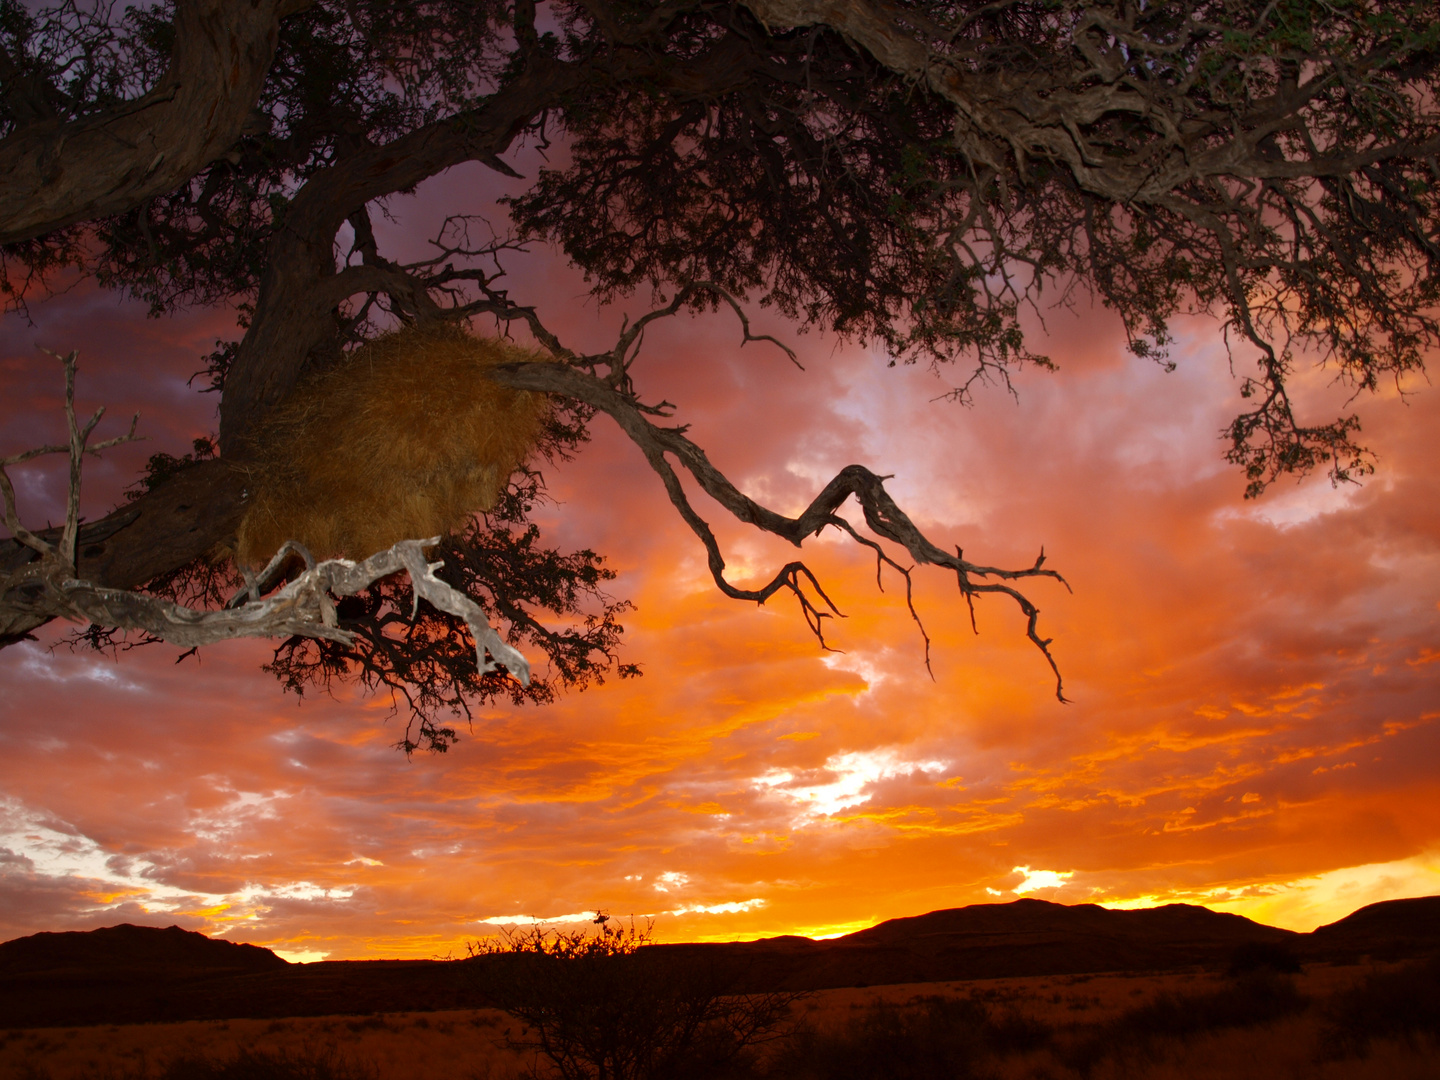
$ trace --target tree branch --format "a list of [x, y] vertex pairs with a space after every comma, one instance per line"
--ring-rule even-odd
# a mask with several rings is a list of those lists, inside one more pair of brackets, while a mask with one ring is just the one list
[[[82, 426], [73, 411], [77, 352], [63, 356], [68, 446], [44, 446], [0, 459], [0, 489], [3, 493], [5, 522], [13, 535], [40, 556], [0, 578], [0, 638], [7, 643], [20, 639], [14, 628], [28, 620], [37, 625], [59, 616], [97, 626], [141, 631], [173, 644], [191, 648], [240, 637], [313, 637], [351, 645], [355, 635], [339, 628], [334, 599], [355, 595], [382, 578], [405, 570], [411, 578], [414, 620], [421, 599], [466, 622], [475, 643], [478, 669], [482, 675], [503, 667], [524, 686], [530, 683], [530, 663], [492, 628], [478, 604], [434, 575], [444, 562], [427, 563], [422, 550], [438, 545], [440, 538], [401, 541], [359, 563], [340, 558], [317, 563], [304, 546], [294, 541], [285, 543], [258, 577], [244, 571], [247, 583], [221, 611], [200, 610], [134, 591], [104, 587], [76, 577], [76, 542], [82, 533], [78, 513], [83, 456], [135, 439], [133, 420], [129, 433], [88, 447], [88, 439], [105, 411], [101, 408]], [[7, 467], [47, 453], [68, 453], [70, 469], [66, 519], [57, 544], [47, 542], [21, 525]], [[296, 553], [303, 558], [307, 569], [266, 598], [261, 595]]]
[[341, 224], [372, 200], [412, 187], [446, 168], [468, 160], [493, 161], [534, 117], [579, 85], [584, 68], [538, 56], [527, 69], [476, 109], [429, 123], [386, 144], [365, 147], [310, 176], [287, 210], [286, 227], [275, 236], [250, 327], [225, 382], [220, 411], [220, 440], [223, 454], [239, 452], [255, 421], [293, 389], [312, 352], [333, 335], [332, 308], [347, 296], [372, 287], [394, 287], [394, 277], [375, 265], [354, 266], [336, 274], [332, 243]]
[[[1027, 618], [1027, 637], [1038, 647], [1056, 675], [1056, 698], [1066, 702], [1059, 670], [1050, 651], [1051, 639], [1040, 638], [1037, 627], [1039, 609], [1023, 594], [1005, 582], [1046, 576], [1068, 586], [1061, 574], [1045, 568], [1043, 551], [1031, 567], [1013, 570], [975, 564], [939, 548], [926, 538], [884, 489], [884, 478], [859, 465], [848, 466], [829, 482], [800, 515], [788, 518], [750, 499], [710, 463], [704, 451], [685, 436], [682, 429], [657, 427], [646, 418], [638, 404], [597, 376], [560, 362], [497, 366], [489, 376], [507, 386], [564, 395], [608, 414], [640, 449], [665, 486], [672, 504], [706, 548], [710, 570], [717, 586], [729, 597], [763, 603], [778, 591], [787, 590], [797, 597], [808, 624], [824, 646], [823, 620], [840, 613], [803, 562], [788, 563], [761, 589], [741, 589], [726, 579], [724, 557], [709, 524], [694, 510], [667, 455], [676, 458], [710, 496], [738, 519], [800, 547], [804, 540], [829, 526], [856, 533], [835, 511], [852, 495], [860, 503], [866, 523], [874, 533], [905, 548], [916, 562], [939, 566], [953, 572], [966, 602], [983, 593], [1001, 593], [1012, 598]], [[820, 600], [811, 600], [803, 587], [808, 583]]]
[[175, 40], [169, 69], [154, 88], [141, 97], [74, 120], [47, 119], [26, 125], [0, 143], [0, 245], [20, 242], [80, 222], [125, 212], [149, 198], [174, 190], [235, 145], [250, 118], [274, 56], [280, 19], [310, 6], [313, 0], [260, 0], [242, 5], [224, 0], [176, 0]]
[[0, 583], [0, 616], [14, 611], [80, 620], [99, 626], [142, 631], [177, 646], [196, 647], [244, 637], [313, 637], [351, 645], [355, 635], [338, 627], [333, 598], [352, 596], [384, 577], [403, 571], [410, 575], [416, 612], [421, 599], [465, 621], [475, 642], [478, 669], [483, 675], [502, 666], [524, 686], [530, 682], [530, 666], [523, 656], [499, 637], [476, 604], [433, 575], [443, 563], [427, 563], [422, 551], [439, 543], [439, 538], [403, 541], [358, 563], [340, 558], [316, 563], [302, 545], [287, 541], [267, 570], [283, 565], [294, 553], [304, 557], [308, 569], [266, 598], [248, 588], [236, 595], [237, 607], [206, 612], [133, 591], [111, 589], [63, 575], [66, 568], [53, 556]]

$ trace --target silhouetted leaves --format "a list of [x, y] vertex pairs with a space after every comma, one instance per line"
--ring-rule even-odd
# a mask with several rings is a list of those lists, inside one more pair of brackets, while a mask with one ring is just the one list
[[791, 1004], [803, 995], [795, 993], [735, 993], [736, 973], [713, 963], [698, 963], [652, 947], [651, 927], [597, 915], [595, 932], [558, 930], [537, 926], [472, 945], [475, 978], [491, 1003], [525, 1025], [519, 1037], [510, 1039], [513, 1048], [524, 1050], [540, 1064], [530, 1075], [578, 1080], [711, 1080], [748, 1074], [753, 1048], [786, 1035]]

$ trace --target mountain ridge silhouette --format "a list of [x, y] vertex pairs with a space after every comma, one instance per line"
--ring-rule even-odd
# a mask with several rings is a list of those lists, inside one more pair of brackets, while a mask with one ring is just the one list
[[[1306, 962], [1353, 962], [1363, 957], [1402, 959], [1440, 953], [1440, 896], [1378, 902], [1307, 934], [1260, 924], [1240, 916], [1182, 903], [1129, 911], [1024, 898], [1002, 904], [979, 904], [893, 919], [839, 938], [818, 940], [790, 935], [748, 942], [663, 944], [647, 948], [676, 960], [720, 965], [735, 974], [737, 990], [803, 989], [1031, 976], [1226, 968], [1241, 948], [1263, 945], [1279, 948]], [[234, 943], [178, 928], [124, 925], [93, 930], [34, 934], [0, 944], [0, 1025], [12, 1028], [249, 1017], [277, 1017], [469, 1008], [485, 1004], [466, 961], [420, 960], [329, 961], [295, 965], [259, 946]]]

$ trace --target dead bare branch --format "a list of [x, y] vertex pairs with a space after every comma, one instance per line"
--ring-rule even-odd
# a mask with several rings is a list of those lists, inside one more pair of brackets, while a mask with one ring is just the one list
[[[44, 445], [0, 459], [0, 491], [3, 491], [5, 523], [14, 538], [44, 557], [59, 555], [65, 559], [73, 572], [80, 526], [78, 516], [81, 461], [85, 453], [97, 454], [102, 450], [138, 439], [135, 434], [139, 413], [134, 414], [127, 434], [88, 447], [88, 440], [105, 411], [104, 406], [99, 407], [82, 428], [77, 424], [74, 408], [74, 381], [79, 352], [61, 356], [47, 349], [42, 351], [62, 362], [65, 374], [65, 408], [68, 441], [66, 446]], [[5, 468], [37, 457], [55, 453], [67, 453], [70, 459], [70, 476], [66, 521], [57, 544], [53, 546], [23, 527], [18, 518], [14, 488]]]
[[[662, 428], [651, 423], [635, 400], [611, 387], [604, 378], [559, 362], [498, 366], [490, 376], [510, 387], [560, 394], [608, 414], [635, 443], [664, 484], [672, 504], [705, 547], [713, 579], [724, 595], [762, 604], [782, 589], [797, 597], [808, 626], [826, 648], [822, 620], [841, 614], [803, 561], [788, 563], [764, 586], [754, 589], [739, 588], [725, 578], [725, 559], [711, 527], [693, 508], [669, 459], [673, 456], [705, 491], [736, 518], [800, 547], [805, 539], [829, 527], [838, 528], [875, 550], [908, 579], [910, 573], [883, 555], [876, 543], [864, 541], [836, 511], [853, 495], [860, 504], [867, 525], [877, 536], [903, 547], [916, 562], [938, 566], [952, 571], [967, 602], [984, 593], [1002, 593], [1015, 601], [1027, 619], [1027, 636], [1043, 654], [1056, 677], [1056, 698], [1065, 703], [1062, 678], [1050, 649], [1051, 639], [1040, 638], [1037, 629], [1039, 610], [1027, 596], [1004, 582], [1045, 577], [1069, 586], [1058, 572], [1045, 568], [1043, 551], [1031, 567], [1013, 570], [975, 564], [933, 545], [885, 491], [884, 479], [861, 465], [850, 465], [835, 476], [798, 517], [786, 517], [750, 499], [711, 463], [703, 450], [685, 436], [683, 428]], [[811, 599], [804, 587], [807, 583], [819, 599]]]
[[[339, 627], [334, 599], [355, 595], [381, 579], [404, 570], [410, 577], [413, 594], [412, 620], [422, 597], [440, 610], [464, 620], [475, 642], [477, 667], [483, 675], [503, 667], [524, 686], [530, 683], [530, 664], [491, 627], [478, 604], [434, 575], [444, 563], [426, 561], [423, 550], [438, 545], [440, 538], [404, 540], [358, 563], [343, 558], [316, 562], [307, 549], [294, 541], [284, 544], [257, 578], [247, 573], [246, 586], [221, 610], [201, 610], [135, 591], [104, 587], [76, 577], [76, 540], [80, 534], [79, 497], [83, 454], [134, 440], [134, 420], [129, 434], [86, 446], [105, 409], [99, 408], [84, 425], [78, 424], [73, 407], [77, 352], [60, 358], [65, 368], [65, 407], [70, 445], [25, 451], [0, 460], [0, 484], [4, 494], [6, 526], [41, 557], [0, 578], [0, 634], [10, 625], [39, 617], [59, 617], [122, 630], [136, 630], [189, 649], [241, 637], [311, 637], [352, 644], [355, 635]], [[4, 467], [47, 453], [68, 452], [70, 481], [66, 520], [59, 542], [52, 545], [23, 527], [19, 521], [13, 485]], [[304, 560], [307, 569], [266, 597], [261, 595], [296, 554]]]

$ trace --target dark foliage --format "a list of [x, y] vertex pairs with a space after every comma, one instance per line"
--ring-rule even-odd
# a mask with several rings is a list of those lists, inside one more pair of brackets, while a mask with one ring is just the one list
[[[144, 1065], [84, 1071], [78, 1074], [78, 1080], [381, 1080], [377, 1069], [371, 1064], [357, 1062], [331, 1046], [322, 1048], [309, 1048], [296, 1052], [241, 1047], [232, 1056], [216, 1057], [194, 1054], [180, 1055], [167, 1061], [157, 1071]], [[31, 1063], [16, 1080], [54, 1080], [49, 1070]]]
[[566, 1080], [712, 1080], [743, 1075], [752, 1063], [754, 1047], [784, 1037], [790, 1029], [789, 1012], [800, 994], [781, 992], [759, 994], [735, 993], [739, 973], [713, 963], [697, 963], [644, 947], [651, 943], [651, 928], [621, 923], [600, 914], [595, 932], [551, 930], [540, 926], [471, 946], [476, 981], [492, 1004], [524, 1024], [522, 1034], [510, 1042], [536, 1059], [533, 1078], [556, 1077]]
[[[397, 749], [443, 752], [459, 738], [455, 721], [472, 722], [475, 707], [497, 700], [545, 705], [562, 692], [603, 684], [608, 676], [639, 677], [640, 664], [619, 660], [623, 614], [634, 605], [606, 594], [605, 585], [615, 577], [602, 556], [589, 548], [567, 553], [545, 546], [529, 515], [546, 496], [541, 472], [517, 472], [491, 511], [475, 516], [464, 529], [445, 538], [433, 556], [445, 563], [438, 576], [476, 600], [512, 643], [542, 653], [550, 663], [524, 687], [501, 670], [482, 675], [476, 671], [474, 643], [463, 620], [424, 604], [416, 612], [408, 585], [394, 577], [337, 604], [338, 626], [357, 635], [354, 645], [297, 636], [281, 641], [266, 668], [290, 693], [330, 692], [339, 684], [357, 683], [370, 692], [388, 692], [407, 722]], [[148, 583], [148, 592], [194, 606], [222, 606], [242, 583], [225, 553], [218, 551]], [[191, 465], [214, 457], [214, 441], [199, 437], [191, 453], [179, 457], [163, 453], [151, 456], [144, 476], [127, 492], [133, 501], [154, 490]], [[547, 419], [540, 450], [551, 461], [566, 460], [584, 440], [583, 419], [573, 410], [561, 410]], [[93, 625], [72, 633], [68, 642], [114, 653], [160, 640]]]
[[[1338, 480], [1367, 470], [1354, 416], [1307, 427], [1293, 415], [1285, 386], [1299, 348], [1316, 348], [1335, 362], [1339, 376], [1362, 390], [1423, 366], [1423, 349], [1436, 341], [1435, 120], [1432, 110], [1438, 35], [1429, 5], [1286, 5], [1284, 15], [1227, 0], [1157, 5], [1022, 3], [982, 6], [945, 1], [908, 4], [904, 15], [940, 42], [951, 70], [1010, 123], [1023, 127], [1013, 96], [1034, 97], [1036, 121], [1067, 127], [1067, 136], [1020, 153], [1004, 131], [957, 119], [953, 100], [925, 93], [839, 36], [808, 28], [772, 33], [744, 15], [698, 6], [673, 18], [668, 41], [677, 57], [729, 52], [749, 61], [743, 77], [706, 95], [617, 82], [564, 115], [574, 157], [512, 203], [523, 227], [558, 240], [608, 296], [676, 281], [678, 273], [714, 280], [812, 323], [881, 340], [897, 358], [980, 361], [955, 392], [964, 399], [976, 377], [1007, 379], [1015, 363], [1048, 361], [1026, 349], [1019, 316], [1048, 289], [1063, 302], [1078, 287], [1119, 312], [1137, 353], [1165, 360], [1171, 315], [1189, 309], [1225, 313], [1237, 338], [1259, 349], [1258, 373], [1242, 389], [1255, 405], [1229, 428], [1230, 458], [1245, 467], [1252, 496], [1280, 475], [1327, 465]], [[1252, 164], [1208, 169], [1196, 157], [1251, 153]], [[589, 22], [571, 22], [571, 47], [581, 47]]]
[[158, 1080], [377, 1080], [378, 1072], [373, 1066], [356, 1063], [332, 1049], [294, 1053], [248, 1048], [241, 1048], [230, 1058], [183, 1057], [171, 1060], [160, 1074]]
[[191, 452], [178, 456], [162, 452], [152, 455], [148, 460], [145, 474], [126, 490], [127, 499], [133, 501], [154, 490], [188, 467], [200, 461], [210, 460], [216, 456], [218, 448], [213, 437], [202, 437], [193, 439]]
[[[603, 684], [610, 673], [626, 679], [640, 675], [639, 664], [620, 662], [617, 651], [624, 627], [619, 620], [632, 603], [610, 597], [603, 586], [616, 575], [592, 549], [563, 553], [541, 545], [539, 529], [525, 518], [543, 491], [538, 474], [517, 476], [492, 512], [476, 516], [462, 532], [444, 538], [434, 556], [445, 564], [437, 575], [476, 600], [513, 645], [538, 651], [549, 659], [549, 671], [536, 672], [525, 687], [503, 672], [477, 673], [474, 643], [463, 620], [423, 604], [416, 612], [408, 585], [392, 577], [337, 605], [339, 626], [358, 635], [354, 646], [294, 636], [279, 644], [266, 668], [297, 696], [309, 689], [329, 690], [337, 683], [358, 682], [370, 691], [388, 691], [408, 709], [406, 731], [396, 745], [408, 753], [420, 748], [443, 753], [459, 734], [443, 717], [471, 721], [475, 705], [499, 699], [537, 704], [552, 702], [559, 691]], [[547, 623], [554, 618], [568, 620], [557, 627]]]
[[1293, 950], [1286, 945], [1278, 943], [1257, 941], [1241, 943], [1232, 952], [1227, 972], [1231, 977], [1266, 971], [1282, 974], [1299, 974], [1303, 969], [1300, 959]]
[[1303, 1010], [1309, 1002], [1296, 988], [1292, 980], [1264, 969], [1240, 976], [1221, 989], [1202, 994], [1186, 995], [1163, 994], [1147, 1004], [1124, 1014], [1110, 1026], [1115, 1038], [1127, 1040], [1151, 1037], [1183, 1037], [1206, 1031], [1262, 1025]]
[[1104, 1058], [1136, 1052], [1146, 1053], [1167, 1040], [1184, 1040], [1214, 1031], [1262, 1026], [1304, 1011], [1311, 1002], [1295, 988], [1294, 980], [1263, 967], [1228, 981], [1221, 989], [1195, 994], [1164, 993], [1085, 1034], [1067, 1047], [1062, 1055], [1068, 1064], [1086, 1074]]
[[[779, 536], [795, 524], [742, 497], [679, 429], [649, 425], [671, 407], [646, 400], [630, 372], [646, 321], [681, 310], [756, 303], [949, 373], [955, 398], [1046, 359], [1027, 345], [1025, 313], [1094, 297], [1118, 314], [1135, 353], [1165, 362], [1175, 316], [1207, 311], [1223, 317], [1247, 404], [1220, 436], [1253, 497], [1279, 476], [1324, 469], [1338, 482], [1370, 470], [1357, 416], [1299, 417], [1288, 384], [1307, 351], [1357, 392], [1406, 380], [1440, 339], [1440, 27], [1430, 3], [1073, 0], [844, 0], [794, 17], [779, 0], [555, 0], [321, 0], [275, 16], [275, 49], [258, 62], [256, 105], [236, 141], [172, 188], [87, 222], [59, 213], [53, 230], [0, 251], [0, 290], [16, 306], [79, 274], [144, 301], [156, 315], [194, 304], [230, 305], [245, 334], [207, 357], [204, 376], [221, 395], [219, 449], [240, 462], [265, 415], [299, 383], [387, 325], [483, 317], [526, 325], [555, 361], [508, 377], [564, 399], [576, 446], [596, 410], [608, 412], [644, 453], [728, 596], [758, 599], [727, 582], [714, 532], [686, 501], [681, 468], [737, 518]], [[353, 651], [293, 640], [282, 645], [271, 668], [295, 691], [350, 677], [405, 697], [420, 725], [400, 745], [442, 747], [454, 736], [448, 718], [500, 693], [536, 701], [629, 669], [616, 659], [621, 605], [604, 596], [599, 555], [548, 550], [523, 511], [486, 518], [448, 544], [450, 571], [503, 623], [506, 635], [546, 653], [552, 672], [529, 692], [464, 675], [465, 637], [442, 618], [401, 633], [405, 596], [383, 585], [341, 613], [361, 638]], [[184, 40], [173, 2], [124, 9], [64, 3], [48, 10], [0, 0], [0, 147], [126, 108], [165, 77]], [[392, 198], [466, 161], [514, 176], [502, 156], [525, 144], [553, 152], [486, 243], [469, 239], [469, 219], [449, 218], [433, 258], [402, 266], [383, 252], [371, 223]], [[508, 293], [500, 257], [532, 242], [556, 244], [606, 301], [651, 296], [658, 304], [605, 353], [578, 356], [547, 330], [526, 298]], [[1019, 581], [1053, 572], [963, 565], [955, 544], [886, 529], [904, 517], [875, 478], [864, 512], [873, 533], [906, 550], [900, 562], [829, 509], [815, 528], [840, 527], [903, 575], [905, 561], [956, 570], [963, 596], [1005, 591], [1027, 616], [1029, 638], [1055, 663]], [[217, 597], [229, 568], [195, 558], [195, 541], [167, 570], [127, 579], [173, 597]], [[792, 592], [817, 637], [833, 606], [808, 567], [785, 566], [768, 589]], [[139, 503], [191, 456], [159, 458], [135, 490]], [[112, 542], [118, 552], [158, 549], [140, 525]], [[59, 154], [66, 139], [45, 137], [34, 155]], [[225, 521], [203, 542], [223, 549]], [[49, 615], [8, 631], [15, 641]]]

